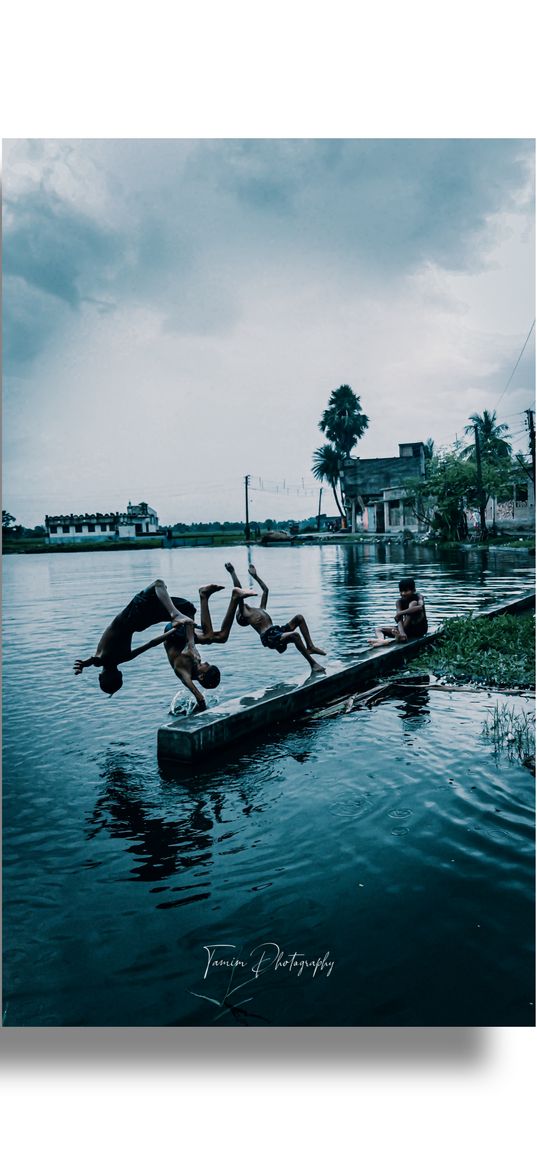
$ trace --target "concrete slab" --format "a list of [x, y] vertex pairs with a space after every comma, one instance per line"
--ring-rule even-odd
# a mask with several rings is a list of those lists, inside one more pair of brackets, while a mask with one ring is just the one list
[[[327, 663], [325, 674], [302, 677], [295, 681], [280, 683], [229, 701], [215, 709], [189, 716], [179, 721], [171, 719], [159, 728], [157, 747], [159, 758], [171, 758], [184, 763], [191, 763], [205, 755], [235, 743], [242, 738], [290, 720], [308, 710], [368, 684], [374, 678], [394, 669], [435, 641], [441, 629], [406, 644], [389, 644], [386, 648], [366, 649], [357, 653], [356, 662], [348, 666]], [[535, 608], [535, 590], [517, 598], [476, 613], [474, 617], [492, 617], [506, 613], [515, 613]]]

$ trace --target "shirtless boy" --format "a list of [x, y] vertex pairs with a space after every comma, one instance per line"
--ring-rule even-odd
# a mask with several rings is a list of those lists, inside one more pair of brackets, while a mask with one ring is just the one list
[[[237, 603], [231, 604], [219, 633], [213, 631], [208, 605], [209, 595], [224, 588], [216, 585], [200, 588], [201, 616], [205, 623], [201, 630], [195, 628], [194, 622], [195, 606], [189, 600], [170, 596], [163, 580], [157, 579], [154, 583], [136, 595], [105, 630], [98, 644], [96, 654], [86, 660], [76, 659], [74, 666], [75, 674], [80, 674], [84, 668], [91, 666], [100, 667], [99, 683], [102, 691], [112, 695], [121, 688], [123, 681], [118, 665], [130, 661], [153, 647], [166, 642], [177, 628], [181, 628], [184, 644], [197, 656], [199, 681], [203, 686], [214, 687], [221, 681], [219, 670], [201, 662], [195, 648], [195, 641], [206, 643], [227, 641]], [[164, 622], [167, 617], [170, 621], [164, 634], [156, 637], [136, 649], [132, 650], [132, 637], [135, 632], [140, 632], [157, 623]]]
[[428, 626], [423, 596], [416, 591], [414, 578], [402, 578], [399, 584], [400, 596], [396, 604], [395, 620], [393, 624], [376, 627], [376, 638], [368, 640], [371, 647], [386, 646], [389, 639], [395, 639], [398, 643], [416, 639], [427, 633]]
[[[239, 597], [238, 602], [237, 622], [242, 626], [252, 626], [259, 635], [263, 646], [282, 654], [287, 650], [288, 645], [294, 645], [308, 662], [313, 673], [324, 672], [325, 668], [312, 658], [313, 655], [326, 655], [325, 651], [315, 646], [303, 615], [297, 614], [285, 624], [275, 626], [266, 610], [269, 590], [258, 574], [253, 564], [249, 566], [249, 573], [261, 587], [262, 592], [259, 607], [253, 607], [245, 603], [243, 597]], [[233, 566], [229, 561], [225, 566], [232, 578], [236, 588], [242, 587]]]
[[217, 667], [201, 661], [196, 643], [225, 643], [228, 638], [239, 603], [248, 597], [254, 596], [256, 592], [234, 587], [227, 611], [219, 631], [213, 629], [208, 603], [210, 595], [225, 588], [215, 584], [200, 588], [200, 611], [202, 622], [202, 630], [195, 629], [192, 637], [189, 627], [184, 623], [175, 626], [171, 623], [167, 626], [165, 635], [162, 639], [171, 666], [177, 676], [188, 690], [193, 694], [196, 700], [195, 712], [201, 712], [207, 709], [203, 695], [195, 685], [195, 679], [206, 689], [217, 687], [220, 681], [220, 672]]

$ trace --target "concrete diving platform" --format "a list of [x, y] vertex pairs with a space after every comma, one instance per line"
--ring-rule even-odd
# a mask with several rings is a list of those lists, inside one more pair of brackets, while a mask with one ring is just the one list
[[[376, 677], [392, 671], [436, 641], [440, 629], [416, 640], [358, 652], [356, 662], [348, 666], [327, 663], [325, 673], [282, 683], [231, 700], [216, 708], [175, 720], [171, 717], [158, 731], [157, 751], [160, 758], [169, 758], [184, 763], [192, 763], [208, 754], [234, 744], [244, 738], [293, 719], [310, 709], [316, 708], [340, 696], [357, 691]], [[535, 590], [509, 602], [500, 604], [475, 614], [474, 618], [491, 617], [508, 613], [517, 613], [535, 608]]]

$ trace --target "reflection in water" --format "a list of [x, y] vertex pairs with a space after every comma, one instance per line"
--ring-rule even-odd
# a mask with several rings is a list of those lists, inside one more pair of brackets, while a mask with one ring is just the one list
[[[405, 731], [415, 731], [421, 729], [424, 725], [424, 718], [428, 718], [430, 714], [430, 698], [429, 689], [422, 687], [417, 687], [411, 689], [403, 702], [397, 704], [397, 709], [403, 722], [405, 727]], [[400, 689], [397, 696], [400, 697]]]
[[[182, 870], [210, 863], [211, 856], [213, 820], [207, 810], [205, 798], [199, 796], [187, 807], [183, 803], [183, 815], [180, 820], [169, 821], [160, 816], [151, 814], [147, 801], [144, 776], [140, 774], [139, 758], [108, 758], [102, 774], [104, 785], [89, 820], [90, 827], [85, 834], [89, 842], [105, 829], [112, 838], [121, 838], [134, 843], [126, 846], [126, 852], [135, 855], [135, 862], [131, 869], [132, 879], [146, 882], [161, 881]], [[210, 897], [208, 893], [202, 893], [188, 901]]]

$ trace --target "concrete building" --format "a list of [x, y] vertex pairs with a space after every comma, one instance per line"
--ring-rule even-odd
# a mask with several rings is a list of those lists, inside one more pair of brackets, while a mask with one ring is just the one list
[[406, 529], [416, 533], [426, 530], [425, 524], [419, 522], [414, 510], [411, 497], [404, 484], [408, 479], [425, 477], [425, 447], [423, 442], [399, 443], [399, 457], [366, 459], [350, 457], [344, 464], [342, 483], [349, 527], [355, 532], [358, 520], [363, 530], [372, 533], [396, 533]]
[[50, 543], [94, 541], [99, 540], [104, 541], [113, 538], [131, 539], [158, 534], [158, 517], [156, 511], [143, 502], [133, 505], [130, 501], [125, 512], [92, 513], [45, 516], [45, 526]]

